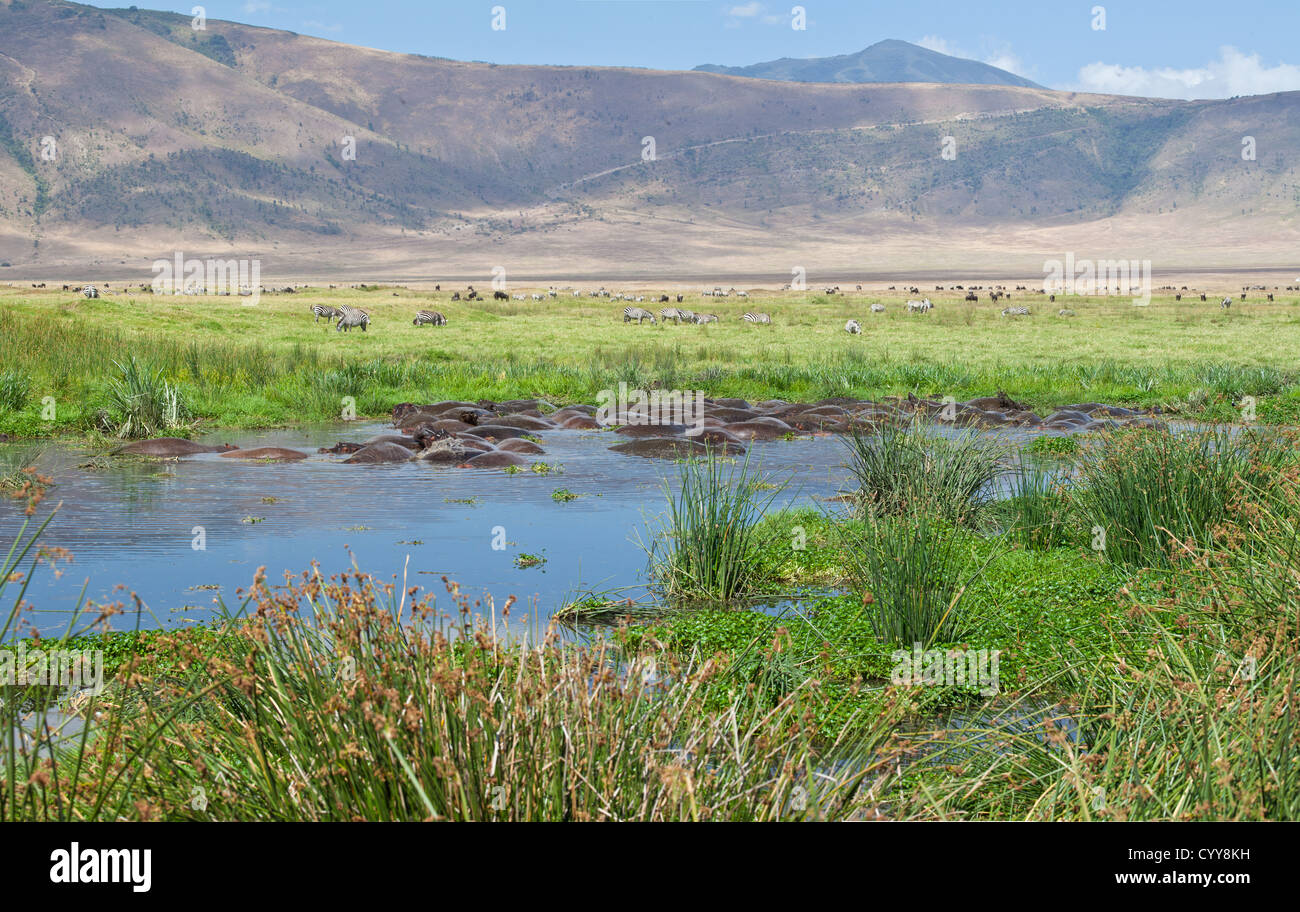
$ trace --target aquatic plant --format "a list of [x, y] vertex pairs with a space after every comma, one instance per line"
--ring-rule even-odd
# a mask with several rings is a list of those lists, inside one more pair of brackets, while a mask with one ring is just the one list
[[864, 514], [884, 516], [929, 512], [953, 524], [976, 524], [993, 498], [993, 484], [1003, 471], [1004, 447], [995, 440], [970, 429], [950, 435], [939, 434], [936, 427], [915, 422], [905, 426], [886, 424], [870, 435], [856, 432], [846, 439], [850, 457], [849, 466], [859, 484], [856, 503]]
[[1295, 436], [1279, 431], [1263, 430], [1235, 432], [1230, 428], [1214, 428], [1180, 433], [1147, 430], [1119, 432], [1104, 438], [1104, 445], [1092, 448], [1079, 462], [1080, 474], [1075, 495], [1083, 520], [1090, 527], [1095, 549], [1112, 561], [1135, 567], [1167, 568], [1178, 562], [1178, 554], [1212, 546], [1217, 528], [1246, 503], [1271, 488], [1283, 468], [1296, 462]]
[[190, 413], [179, 388], [164, 379], [162, 370], [151, 371], [132, 356], [124, 363], [114, 362], [121, 376], [109, 384], [108, 399], [110, 417], [118, 437], [156, 437], [160, 432], [185, 426], [191, 418]]
[[765, 509], [785, 486], [764, 484], [769, 481], [751, 470], [747, 457], [743, 463], [726, 462], [711, 451], [705, 458], [684, 460], [678, 463], [679, 490], [676, 495], [665, 485], [669, 508], [663, 530], [649, 550], [654, 579], [668, 601], [701, 600], [727, 601], [751, 593], [757, 553], [763, 545], [758, 531]]

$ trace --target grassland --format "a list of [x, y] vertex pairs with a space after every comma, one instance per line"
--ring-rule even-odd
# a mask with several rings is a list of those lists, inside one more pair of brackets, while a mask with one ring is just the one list
[[[1012, 303], [1030, 305], [1033, 317], [1000, 318], [1001, 303], [966, 304], [957, 293], [929, 293], [937, 309], [924, 317], [904, 314], [901, 294], [822, 294], [754, 291], [748, 299], [687, 296], [682, 306], [719, 315], [719, 324], [706, 326], [623, 324], [621, 302], [602, 298], [453, 302], [449, 294], [383, 287], [368, 290], [315, 288], [263, 296], [254, 307], [237, 297], [164, 297], [145, 294], [88, 300], [75, 293], [0, 287], [0, 432], [21, 436], [84, 435], [112, 405], [111, 388], [130, 359], [178, 388], [196, 428], [277, 426], [338, 418], [349, 395], [359, 416], [382, 416], [397, 402], [541, 396], [554, 401], [593, 401], [596, 392], [623, 381], [640, 388], [704, 389], [708, 395], [813, 400], [830, 396], [952, 395], [959, 399], [1001, 391], [1041, 409], [1077, 401], [1146, 406], [1208, 420], [1239, 419], [1242, 397], [1255, 397], [1259, 421], [1291, 423], [1300, 415], [1300, 296], [1281, 294], [1273, 304], [1257, 298], [1222, 311], [1215, 303], [1156, 296], [1148, 307], [1134, 307], [1128, 298], [1068, 298], [1051, 304], [1041, 295], [1016, 295]], [[370, 332], [339, 333], [309, 314], [314, 303], [359, 305], [372, 315]], [[449, 317], [446, 328], [412, 327], [414, 311], [435, 308]], [[772, 327], [744, 325], [738, 317], [751, 308], [772, 314]], [[864, 335], [850, 338], [842, 329], [850, 316], [863, 321]], [[54, 397], [55, 419], [46, 421], [46, 397]], [[868, 313], [874, 300], [886, 304], [885, 314]], [[1057, 317], [1063, 304], [1077, 316]]]

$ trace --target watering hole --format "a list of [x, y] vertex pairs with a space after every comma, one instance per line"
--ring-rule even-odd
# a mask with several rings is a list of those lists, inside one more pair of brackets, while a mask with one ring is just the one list
[[[317, 560], [325, 577], [357, 567], [381, 580], [395, 579], [441, 595], [444, 575], [487, 612], [513, 595], [519, 601], [511, 613], [545, 619], [573, 596], [617, 589], [620, 597], [644, 596], [648, 580], [646, 550], [666, 507], [665, 484], [675, 491], [679, 476], [674, 462], [612, 453], [606, 448], [621, 440], [608, 432], [555, 430], [545, 433], [547, 474], [447, 468], [420, 462], [368, 466], [342, 465], [342, 456], [318, 455], [293, 463], [231, 460], [212, 453], [173, 459], [105, 458], [88, 468], [86, 451], [58, 445], [48, 448], [36, 465], [55, 480], [36, 516], [61, 503], [40, 544], [70, 551], [72, 561], [39, 566], [26, 592], [27, 620], [44, 634], [63, 630], [81, 597], [98, 605], [120, 602], [126, 612], [111, 619], [114, 628], [152, 627], [182, 626], [213, 617], [217, 598], [234, 610], [258, 567], [265, 566], [268, 585], [281, 585], [286, 571], [298, 576]], [[815, 437], [753, 443], [749, 465], [786, 487], [775, 496], [768, 510], [814, 503], [850, 487], [843, 437]], [[377, 422], [210, 435], [201, 442], [314, 449], [392, 431], [390, 425]], [[21, 502], [0, 500], [0, 542], [13, 542], [23, 521]], [[515, 562], [528, 555], [545, 562], [524, 568]], [[567, 501], [552, 497], [559, 489], [579, 496]], [[144, 606], [138, 613], [132, 592]]]

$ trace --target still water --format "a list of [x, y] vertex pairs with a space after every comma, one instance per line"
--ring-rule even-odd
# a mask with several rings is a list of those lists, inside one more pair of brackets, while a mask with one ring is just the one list
[[[317, 560], [326, 577], [356, 566], [381, 580], [392, 579], [442, 595], [442, 575], [459, 583], [463, 594], [500, 606], [512, 595], [519, 603], [511, 614], [545, 619], [573, 596], [616, 589], [633, 598], [645, 593], [648, 546], [666, 506], [665, 484], [675, 489], [678, 469], [673, 463], [612, 453], [606, 447], [623, 439], [608, 432], [550, 430], [543, 434], [544, 455], [529, 458], [563, 468], [559, 474], [458, 469], [419, 462], [391, 465], [343, 465], [341, 456], [314, 454], [317, 447], [393, 432], [388, 424], [353, 424], [212, 435], [204, 443], [231, 442], [241, 447], [282, 446], [313, 452], [308, 460], [292, 463], [256, 463], [204, 454], [174, 460], [110, 459], [100, 468], [81, 468], [88, 454], [72, 448], [51, 447], [37, 465], [55, 481], [36, 517], [61, 504], [41, 543], [70, 551], [72, 562], [38, 568], [26, 595], [28, 621], [46, 634], [64, 630], [85, 585], [85, 600], [101, 605], [121, 602], [128, 612], [112, 619], [118, 629], [137, 626], [133, 592], [143, 603], [139, 626], [173, 628], [212, 618], [217, 598], [234, 610], [259, 567], [265, 566], [269, 584], [282, 584], [286, 571], [298, 576]], [[849, 486], [845, 443], [838, 437], [755, 443], [750, 449], [750, 466], [789, 486], [774, 499], [772, 507], [822, 502]], [[0, 552], [7, 552], [23, 520], [20, 502], [0, 499]], [[526, 570], [515, 565], [520, 554], [540, 555], [546, 562]], [[561, 488], [580, 497], [559, 503], [551, 495]], [[204, 549], [194, 548], [200, 526]]]

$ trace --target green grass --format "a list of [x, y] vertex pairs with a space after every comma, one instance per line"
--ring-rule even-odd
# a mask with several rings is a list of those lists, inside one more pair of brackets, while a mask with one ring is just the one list
[[[1300, 418], [1300, 313], [1291, 301], [1253, 305], [1225, 314], [1215, 306], [1157, 298], [1143, 310], [1102, 298], [1074, 300], [1075, 320], [999, 320], [997, 307], [984, 302], [969, 309], [947, 295], [936, 295], [937, 310], [925, 318], [900, 313], [900, 298], [886, 297], [887, 314], [866, 314], [872, 295], [847, 296], [816, 308], [802, 295], [758, 292], [747, 302], [710, 302], [721, 322], [707, 327], [624, 325], [617, 301], [566, 298], [502, 308], [487, 302], [451, 302], [447, 293], [315, 289], [295, 295], [265, 295], [255, 308], [233, 298], [109, 297], [88, 301], [75, 294], [0, 287], [0, 364], [30, 379], [31, 389], [56, 398], [57, 418], [45, 422], [36, 395], [17, 408], [0, 409], [0, 432], [40, 435], [84, 432], [107, 402], [115, 365], [135, 358], [178, 386], [195, 418], [222, 427], [272, 426], [336, 418], [350, 395], [360, 416], [382, 415], [398, 402], [543, 396], [557, 402], [587, 401], [623, 380], [634, 388], [703, 389], [710, 395], [809, 401], [836, 395], [872, 398], [913, 393], [965, 399], [1001, 390], [1042, 410], [1081, 401], [1151, 406], [1223, 422], [1240, 418], [1242, 396], [1256, 397], [1261, 422], [1288, 422]], [[371, 332], [341, 334], [309, 317], [312, 303], [359, 305], [372, 314]], [[448, 314], [449, 327], [417, 330], [410, 326], [410, 313], [427, 306]], [[768, 310], [777, 324], [771, 331], [739, 322], [743, 309]], [[850, 315], [864, 320], [864, 335], [850, 340], [841, 328]], [[1046, 304], [1030, 294], [1024, 301], [1041, 312]]]

